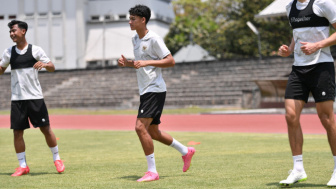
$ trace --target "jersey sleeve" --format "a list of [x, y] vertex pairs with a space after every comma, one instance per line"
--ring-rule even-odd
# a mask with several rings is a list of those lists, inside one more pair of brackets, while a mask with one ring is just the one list
[[38, 61], [39, 61], [43, 63], [49, 63], [50, 61], [49, 57], [46, 54], [42, 48], [37, 46], [33, 45], [32, 50], [33, 57]]
[[334, 1], [330, 0], [318, 0], [320, 1], [316, 1], [316, 12], [315, 14], [319, 16], [327, 18], [330, 23], [332, 24], [336, 23], [336, 5]]
[[157, 37], [157, 39], [156, 37], [153, 43], [153, 50], [157, 56], [161, 59], [165, 58], [166, 56], [170, 54], [170, 52], [168, 48], [166, 46], [162, 38]]
[[12, 48], [7, 48], [9, 49], [5, 49], [1, 58], [0, 65], [2, 67], [8, 67], [10, 63], [11, 49]]

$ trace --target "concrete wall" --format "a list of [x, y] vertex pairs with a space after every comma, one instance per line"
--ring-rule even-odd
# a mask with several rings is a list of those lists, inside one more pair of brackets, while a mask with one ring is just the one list
[[0, 50], [3, 50], [13, 45], [13, 42], [10, 40], [7, 25], [11, 20], [16, 19], [26, 21], [29, 27], [26, 35], [28, 42], [42, 47], [47, 54], [58, 69], [65, 69], [84, 68], [86, 65], [84, 60], [85, 32], [85, 26], [83, 10], [86, 0], [10, 0], [0, 0], [1, 5], [0, 12], [0, 16], [3, 15], [4, 17], [0, 22], [1, 29], [0, 34], [0, 39], [3, 43], [0, 43]]
[[[9, 29], [7, 25], [11, 20], [16, 19], [26, 21], [29, 26], [27, 34], [27, 38], [28, 42], [42, 47], [55, 65], [57, 69], [71, 69], [86, 68], [89, 61], [100, 61], [105, 60], [110, 63], [115, 63], [122, 53], [131, 58], [133, 57], [131, 38], [136, 32], [130, 31], [128, 23], [128, 12], [129, 8], [137, 4], [144, 4], [149, 6], [152, 10], [152, 18], [147, 27], [163, 37], [168, 33], [170, 24], [174, 18], [174, 12], [169, 0], [165, 1], [161, 0], [62, 0], [0, 0], [0, 40], [0, 49], [1, 53], [7, 48], [14, 45], [12, 41], [9, 37]], [[98, 21], [93, 18], [98, 16]]]

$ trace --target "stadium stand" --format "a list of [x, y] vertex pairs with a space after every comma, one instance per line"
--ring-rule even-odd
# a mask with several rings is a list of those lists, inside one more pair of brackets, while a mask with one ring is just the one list
[[[290, 72], [293, 60], [292, 58], [283, 58], [275, 57], [273, 58], [266, 58], [260, 61], [257, 59], [248, 59], [226, 60], [211, 62], [177, 63], [173, 68], [163, 69], [163, 76], [166, 82], [168, 90], [166, 101], [166, 106], [180, 107], [189, 106], [222, 106], [242, 108], [258, 108], [263, 100], [260, 91], [262, 84], [258, 88], [257, 82], [273, 80], [284, 80]], [[110, 67], [110, 68], [75, 70], [58, 70], [54, 73], [40, 72], [39, 78], [48, 107], [56, 108], [71, 107], [83, 107], [132, 108], [137, 107], [139, 99], [135, 69], [127, 68]], [[10, 73], [5, 73], [0, 79], [2, 97], [0, 100], [0, 109], [10, 109]], [[278, 101], [278, 97], [272, 101]], [[273, 99], [268, 98], [268, 102]]]

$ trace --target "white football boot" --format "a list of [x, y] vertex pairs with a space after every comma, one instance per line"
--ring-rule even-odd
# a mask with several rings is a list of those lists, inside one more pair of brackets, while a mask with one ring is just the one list
[[290, 170], [289, 173], [289, 175], [286, 180], [283, 180], [279, 182], [280, 185], [285, 187], [289, 187], [296, 183], [301, 182], [307, 180], [307, 176], [305, 172], [301, 172], [294, 170]]
[[329, 182], [327, 184], [328, 187], [336, 187], [336, 170], [334, 170], [334, 171]]

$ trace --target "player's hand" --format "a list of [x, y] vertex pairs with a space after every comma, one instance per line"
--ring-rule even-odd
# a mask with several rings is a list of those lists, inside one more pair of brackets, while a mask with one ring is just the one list
[[45, 65], [47, 65], [39, 61], [35, 63], [33, 67], [35, 69], [39, 71], [43, 68], [45, 68]]
[[318, 49], [319, 51], [319, 48], [316, 43], [303, 42], [299, 42], [303, 45], [300, 48], [304, 54], [309, 55], [315, 53]]
[[146, 66], [145, 62], [140, 60], [141, 61], [134, 61], [134, 68], [138, 69], [142, 67], [145, 67]]
[[287, 45], [283, 45], [279, 48], [278, 53], [278, 55], [283, 57], [287, 57], [292, 53], [288, 46]]
[[118, 59], [118, 66], [122, 67], [126, 67], [127, 59], [122, 55], [121, 54], [121, 58]]

